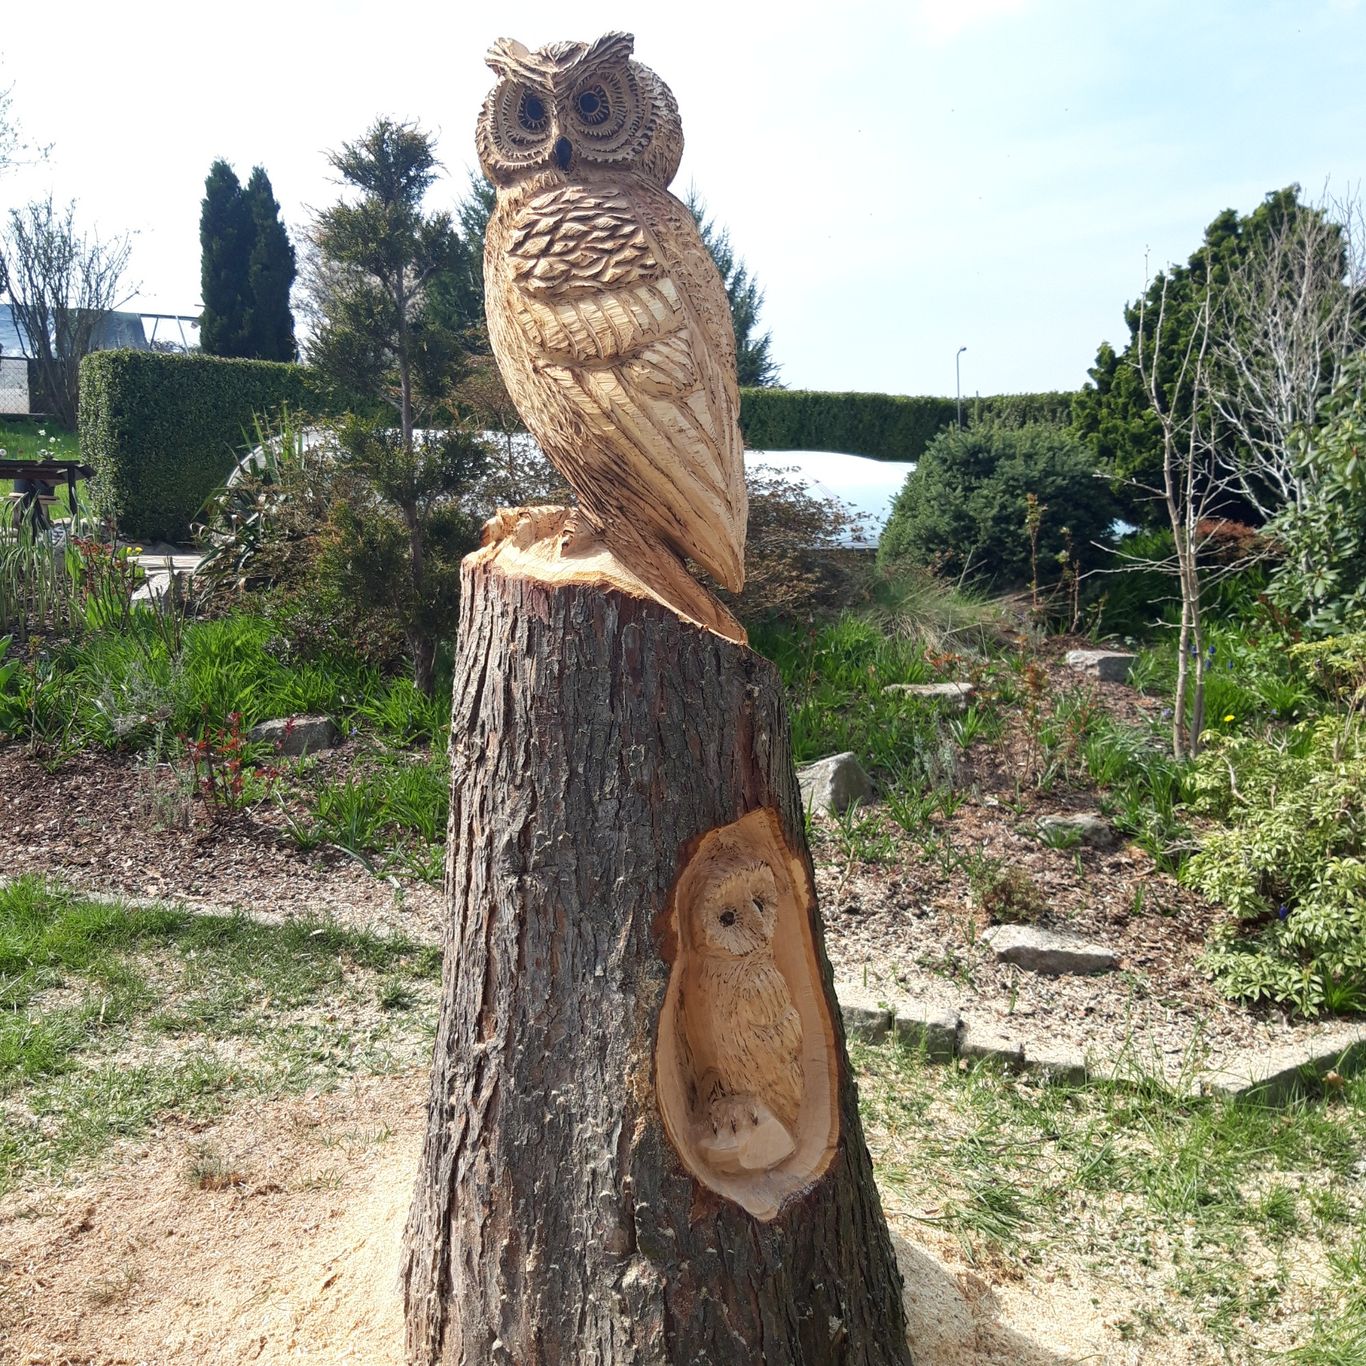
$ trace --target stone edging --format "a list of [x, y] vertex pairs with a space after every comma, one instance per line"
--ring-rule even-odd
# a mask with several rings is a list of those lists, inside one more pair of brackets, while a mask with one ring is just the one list
[[[847, 1037], [875, 1043], [893, 1038], [914, 1049], [922, 1049], [930, 1061], [949, 1063], [956, 1059], [990, 1059], [1010, 1070], [1078, 1084], [1092, 1078], [1124, 1081], [1136, 1073], [1131, 1065], [1106, 1069], [1078, 1049], [1056, 1044], [1035, 1045], [1006, 1035], [995, 1025], [967, 1021], [955, 1010], [934, 1008], [901, 996], [896, 1005], [889, 1005], [875, 992], [847, 982], [834, 983]], [[1328, 1029], [1320, 1038], [1266, 1049], [1222, 1066], [1200, 1071], [1189, 1088], [1190, 1094], [1232, 1097], [1254, 1095], [1259, 1099], [1282, 1102], [1295, 1094], [1309, 1074], [1320, 1078], [1346, 1064], [1355, 1055], [1366, 1056], [1366, 1026], [1344, 1025]]]

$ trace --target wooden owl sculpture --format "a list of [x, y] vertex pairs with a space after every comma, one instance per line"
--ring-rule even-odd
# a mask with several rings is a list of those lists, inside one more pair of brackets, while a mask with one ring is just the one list
[[737, 850], [717, 861], [686, 910], [690, 953], [680, 997], [681, 1024], [692, 1078], [692, 1110], [703, 1130], [698, 1149], [720, 1171], [765, 1171], [786, 1159], [795, 1149], [796, 1124], [804, 1093], [801, 1020], [783, 976], [774, 962], [772, 945], [778, 910], [775, 877], [767, 864]]
[[477, 131], [478, 157], [498, 196], [486, 235], [485, 276], [489, 336], [507, 387], [530, 432], [578, 496], [581, 516], [617, 556], [645, 579], [681, 573], [677, 557], [690, 557], [731, 590], [742, 587], [747, 507], [732, 322], [722, 282], [688, 209], [666, 190], [680, 162], [684, 140], [674, 98], [659, 76], [632, 58], [633, 37], [613, 32], [592, 43], [557, 42], [533, 52], [513, 40], [499, 39], [486, 58], [500, 79], [483, 104]]

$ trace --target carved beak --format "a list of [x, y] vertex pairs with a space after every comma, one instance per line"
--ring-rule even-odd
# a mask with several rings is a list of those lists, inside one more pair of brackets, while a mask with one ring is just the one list
[[552, 158], [562, 171], [567, 171], [571, 164], [573, 153], [572, 145], [568, 139], [562, 136], [556, 140], [552, 150]]

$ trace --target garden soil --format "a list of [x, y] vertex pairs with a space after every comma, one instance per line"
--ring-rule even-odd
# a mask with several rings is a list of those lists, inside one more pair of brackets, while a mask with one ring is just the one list
[[[0, 1361], [20, 1366], [212, 1366], [218, 1363], [402, 1363], [402, 1312], [398, 1284], [399, 1249], [421, 1143], [425, 1074], [356, 1082], [326, 1095], [249, 1105], [207, 1126], [168, 1121], [149, 1139], [115, 1154], [103, 1172], [78, 1185], [12, 1194], [0, 1203]], [[944, 1247], [897, 1238], [917, 1366], [1048, 1366], [1077, 1362], [1178, 1362], [1179, 1356], [1142, 1357], [1111, 1332], [1097, 1287], [1078, 1284], [989, 1284], [986, 1271], [962, 1267]]]

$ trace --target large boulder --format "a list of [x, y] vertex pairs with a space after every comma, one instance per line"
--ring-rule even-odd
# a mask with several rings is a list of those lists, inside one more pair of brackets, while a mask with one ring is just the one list
[[844, 752], [827, 757], [800, 768], [797, 773], [804, 809], [829, 814], [841, 814], [857, 802], [869, 802], [875, 793], [872, 781], [853, 752]]

